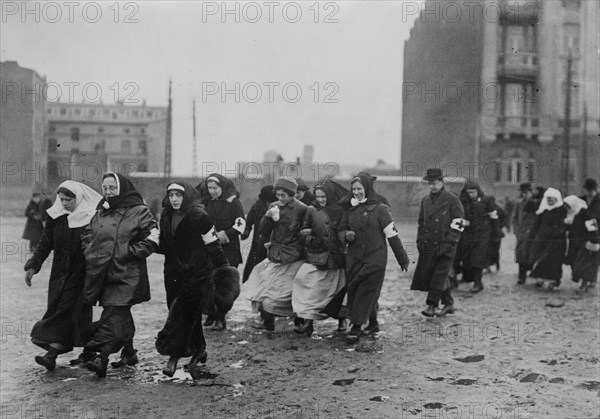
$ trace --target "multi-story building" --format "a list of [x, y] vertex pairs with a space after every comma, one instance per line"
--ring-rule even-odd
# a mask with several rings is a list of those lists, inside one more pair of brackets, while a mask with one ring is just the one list
[[[599, 2], [580, 0], [514, 0], [459, 2], [426, 0], [405, 47], [401, 160], [403, 174], [409, 175], [422, 173], [426, 167], [437, 165], [445, 168], [448, 175], [475, 179], [484, 184], [514, 189], [514, 184], [526, 181], [570, 189], [571, 193], [577, 192], [584, 177], [598, 177], [600, 173], [599, 132], [599, 86], [600, 65], [598, 43]], [[571, 73], [569, 134], [565, 132], [568, 65], [571, 61]], [[569, 172], [567, 185], [563, 184], [566, 180], [567, 155]]]
[[75, 180], [81, 179], [91, 183], [97, 182], [102, 171], [110, 169], [123, 173], [140, 172], [163, 172], [164, 166], [167, 107], [132, 106], [120, 104], [110, 105], [101, 104], [49, 103], [47, 111], [48, 124], [46, 139], [48, 149], [49, 171], [48, 178], [56, 182], [68, 177]]
[[22, 212], [33, 191], [38, 191], [46, 187], [46, 178], [43, 171], [47, 163], [47, 150], [43, 141], [46, 119], [44, 89], [46, 79], [33, 70], [20, 67], [16, 61], [0, 62], [0, 81], [2, 89], [2, 101], [0, 105], [0, 152], [2, 164], [2, 181], [0, 198], [3, 212]]

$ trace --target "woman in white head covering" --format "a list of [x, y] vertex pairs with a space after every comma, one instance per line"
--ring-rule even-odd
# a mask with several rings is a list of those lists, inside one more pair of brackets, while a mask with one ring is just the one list
[[[563, 204], [561, 193], [557, 190], [553, 188], [548, 188], [545, 192], [540, 205], [536, 213], [536, 222], [530, 233], [532, 240], [530, 250], [528, 254], [533, 267], [529, 277], [551, 281], [548, 288], [552, 289], [560, 285], [562, 274], [562, 266], [566, 250], [566, 228], [565, 219], [567, 215], [567, 209]], [[539, 281], [537, 285], [542, 286], [543, 282]]]
[[565, 221], [568, 227], [568, 235], [569, 245], [565, 264], [571, 265], [572, 277], [572, 281], [577, 282], [582, 281], [580, 290], [585, 292], [596, 283], [598, 274], [598, 266], [600, 262], [600, 236], [598, 226], [598, 221], [592, 211], [588, 209], [586, 201], [573, 195], [564, 198], [564, 204], [567, 208], [567, 216]]
[[[42, 319], [35, 324], [31, 333], [33, 343], [47, 350], [46, 355], [34, 357], [36, 362], [51, 371], [55, 368], [57, 355], [71, 351], [75, 347], [83, 347], [88, 338], [87, 334], [92, 321], [92, 308], [83, 304], [83, 296], [82, 292], [85, 274], [85, 261], [81, 244], [81, 235], [95, 213], [95, 209], [102, 196], [89, 187], [81, 183], [69, 180], [61, 183], [57, 191], [57, 198], [53, 205], [47, 209], [48, 218], [40, 241], [33, 255], [24, 266], [26, 272], [25, 283], [31, 287], [31, 278], [38, 272], [52, 250], [54, 254], [49, 282], [47, 310]], [[77, 361], [91, 358], [91, 354], [83, 353]]]

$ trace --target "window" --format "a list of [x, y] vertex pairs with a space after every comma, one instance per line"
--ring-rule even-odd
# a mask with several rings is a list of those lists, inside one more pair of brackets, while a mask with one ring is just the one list
[[147, 153], [147, 141], [145, 140], [140, 140], [138, 143], [138, 148], [139, 154], [146, 155]]
[[98, 133], [104, 133], [104, 127], [100, 126], [97, 128]]
[[535, 161], [528, 158], [521, 158], [518, 157], [514, 158], [507, 158], [496, 161], [496, 174], [495, 181], [501, 183], [507, 183], [516, 184], [524, 182], [536, 182], [536, 168]]
[[48, 141], [48, 152], [51, 153], [56, 153], [58, 145], [57, 144], [57, 139], [53, 138], [50, 138]]
[[89, 116], [93, 116], [91, 117], [95, 116], [96, 112], [96, 110], [94, 109], [90, 109], [89, 112]]
[[123, 131], [125, 134], [129, 134], [130, 132], [130, 128], [124, 128]]
[[60, 108], [60, 115], [66, 115], [66, 112], [67, 114], [66, 108]]
[[79, 127], [72, 127], [71, 130], [71, 139], [74, 141], [79, 141], [80, 137], [80, 132]]
[[48, 128], [48, 132], [51, 133], [57, 132], [56, 131], [56, 125], [54, 123], [50, 123]]
[[103, 114], [104, 116], [108, 116], [110, 115], [110, 111], [107, 109], [103, 109]]
[[131, 149], [131, 144], [129, 140], [123, 140], [121, 144], [121, 152], [126, 154], [130, 153]]
[[81, 108], [75, 108], [74, 110], [74, 114], [77, 115], [81, 115], [82, 111]]

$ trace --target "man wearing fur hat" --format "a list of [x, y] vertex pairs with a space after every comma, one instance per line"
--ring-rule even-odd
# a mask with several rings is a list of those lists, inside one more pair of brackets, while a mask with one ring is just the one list
[[[448, 276], [455, 256], [457, 244], [464, 229], [464, 209], [458, 197], [445, 189], [442, 170], [437, 168], [430, 168], [423, 179], [428, 182], [430, 193], [421, 200], [418, 224], [417, 247], [419, 254], [417, 265], [411, 286], [411, 290], [428, 291], [426, 302], [428, 307], [421, 313], [429, 318], [438, 315], [453, 314], [455, 310], [451, 293], [451, 286]], [[436, 312], [440, 299], [444, 306], [441, 312]]]

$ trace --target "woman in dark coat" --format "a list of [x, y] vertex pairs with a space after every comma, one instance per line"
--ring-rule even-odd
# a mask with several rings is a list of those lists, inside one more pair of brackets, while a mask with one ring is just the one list
[[267, 257], [267, 253], [264, 244], [265, 240], [260, 236], [259, 225], [262, 218], [265, 214], [270, 204], [277, 200], [273, 191], [273, 185], [267, 185], [261, 189], [257, 200], [250, 209], [246, 219], [246, 227], [244, 232], [241, 237], [242, 240], [247, 239], [252, 231], [254, 232], [250, 251], [248, 255], [244, 269], [242, 282], [245, 283], [248, 279], [253, 269], [256, 265]]
[[[56, 203], [47, 210], [48, 219], [39, 243], [33, 255], [25, 265], [26, 274], [25, 283], [31, 287], [31, 279], [41, 268], [51, 251], [54, 253], [48, 291], [47, 310], [42, 319], [34, 325], [31, 335], [33, 343], [48, 351], [44, 356], [36, 356], [34, 361], [51, 371], [55, 368], [57, 355], [71, 351], [75, 347], [83, 347], [87, 340], [92, 318], [92, 306], [83, 304], [83, 290], [85, 271], [85, 262], [80, 237], [96, 211], [96, 206], [101, 197], [98, 193], [85, 185], [72, 181], [65, 181], [58, 187]], [[88, 361], [90, 353], [84, 354]]]
[[[338, 191], [342, 188], [336, 188], [333, 181], [328, 179], [314, 186], [315, 201], [313, 206], [309, 206], [300, 232], [303, 237], [306, 259], [294, 279], [292, 295], [292, 305], [295, 315], [302, 320], [303, 324], [298, 326], [295, 331], [310, 336], [314, 331], [313, 320], [325, 320], [328, 316], [321, 312], [325, 307], [345, 285], [345, 269], [344, 245], [338, 237], [338, 228], [344, 212], [338, 203], [342, 196]], [[339, 316], [338, 331], [345, 331], [345, 316]], [[344, 195], [349, 194], [346, 189]]]
[[[533, 267], [530, 276], [534, 278], [553, 281], [549, 284], [549, 288], [552, 289], [560, 285], [562, 274], [562, 266], [566, 250], [566, 228], [565, 219], [567, 215], [567, 209], [563, 204], [561, 195], [559, 191], [553, 188], [548, 188], [545, 192], [540, 206], [536, 212], [537, 217], [536, 222], [530, 233], [531, 243], [529, 253], [530, 260]], [[544, 285], [540, 281], [539, 286]]]
[[351, 182], [351, 208], [345, 212], [339, 227], [339, 236], [343, 243], [348, 243], [347, 258], [347, 289], [349, 316], [352, 327], [347, 336], [347, 341], [354, 342], [359, 340], [362, 324], [366, 323], [372, 313], [376, 308], [384, 279], [387, 262], [387, 243], [389, 243], [402, 270], [407, 272], [409, 260], [403, 247], [389, 209], [374, 192], [370, 175], [362, 174], [353, 178]]
[[505, 236], [503, 229], [505, 226], [509, 232], [510, 228], [508, 213], [501, 206], [496, 203], [495, 197], [489, 195], [489, 199], [498, 216], [497, 225], [493, 228], [486, 254], [487, 260], [487, 272], [491, 272], [491, 266], [496, 265], [496, 272], [500, 271], [501, 244], [502, 240]]
[[487, 264], [487, 249], [493, 232], [498, 230], [498, 215], [491, 200], [486, 197], [477, 183], [469, 182], [463, 187], [460, 197], [464, 210], [465, 227], [459, 242], [455, 258], [455, 265], [460, 264], [464, 282], [474, 282], [471, 292], [480, 292], [484, 288], [482, 282], [482, 273]]
[[136, 364], [138, 360], [133, 344], [135, 329], [134, 321], [131, 312], [131, 306], [150, 300], [150, 289], [146, 262], [146, 258], [157, 249], [159, 232], [154, 218], [130, 180], [119, 174], [107, 172], [103, 177], [102, 185], [104, 197], [98, 205], [96, 214], [92, 219], [86, 232], [84, 253], [86, 260], [86, 275], [84, 293], [85, 303], [94, 305], [97, 301], [103, 308], [100, 320], [94, 324], [94, 334], [85, 347], [99, 353], [86, 367], [101, 377], [105, 377], [109, 355], [123, 349], [120, 361], [113, 363], [113, 367]]
[[592, 211], [587, 208], [587, 203], [583, 200], [573, 195], [564, 198], [564, 204], [567, 208], [567, 217], [565, 221], [568, 227], [568, 252], [565, 260], [565, 264], [570, 265], [572, 273], [572, 281], [577, 282], [582, 281], [580, 290], [585, 292], [596, 283], [598, 274], [598, 268], [600, 261], [600, 236], [598, 226], [598, 221]]
[[44, 228], [41, 204], [41, 195], [38, 193], [33, 193], [32, 198], [29, 202], [25, 210], [24, 214], [26, 218], [26, 222], [22, 238], [29, 241], [29, 249], [32, 253], [34, 251], [41, 237]]
[[[267, 260], [256, 265], [244, 287], [244, 295], [251, 303], [253, 310], [260, 312], [263, 320], [262, 324], [253, 325], [257, 328], [273, 331], [275, 327], [275, 316], [286, 317], [293, 317], [292, 298], [293, 280], [303, 263], [304, 249], [301, 239], [300, 230], [308, 207], [295, 198], [297, 184], [294, 178], [284, 176], [277, 179], [273, 188], [278, 200], [272, 203], [262, 219], [260, 226], [261, 236], [270, 238], [266, 244], [267, 250]], [[296, 327], [300, 324], [296, 321]]]
[[[206, 179], [206, 185], [211, 199], [205, 203], [206, 211], [212, 219], [220, 242], [226, 257], [232, 267], [236, 268], [242, 261], [239, 236], [245, 231], [246, 223], [243, 207], [239, 198], [235, 187], [232, 181], [219, 174], [211, 174]], [[213, 331], [222, 331], [226, 329], [225, 313], [216, 313], [216, 316], [208, 316], [204, 325], [211, 326]]]
[[[214, 271], [217, 277], [214, 282], [220, 284], [224, 281], [237, 285], [237, 291], [239, 295], [239, 273], [228, 265], [210, 216], [201, 208], [200, 195], [188, 181], [178, 180], [169, 183], [160, 222], [160, 253], [165, 254], [164, 276], [169, 314], [163, 329], [157, 334], [156, 347], [159, 353], [171, 357], [162, 372], [172, 378], [176, 370], [179, 358], [191, 356], [192, 360], [184, 367], [194, 375], [196, 365], [200, 362], [205, 363], [207, 358], [206, 345], [202, 327], [202, 310], [209, 304], [214, 304], [213, 293], [214, 284], [211, 280], [211, 275]], [[233, 300], [227, 310], [231, 308]]]

